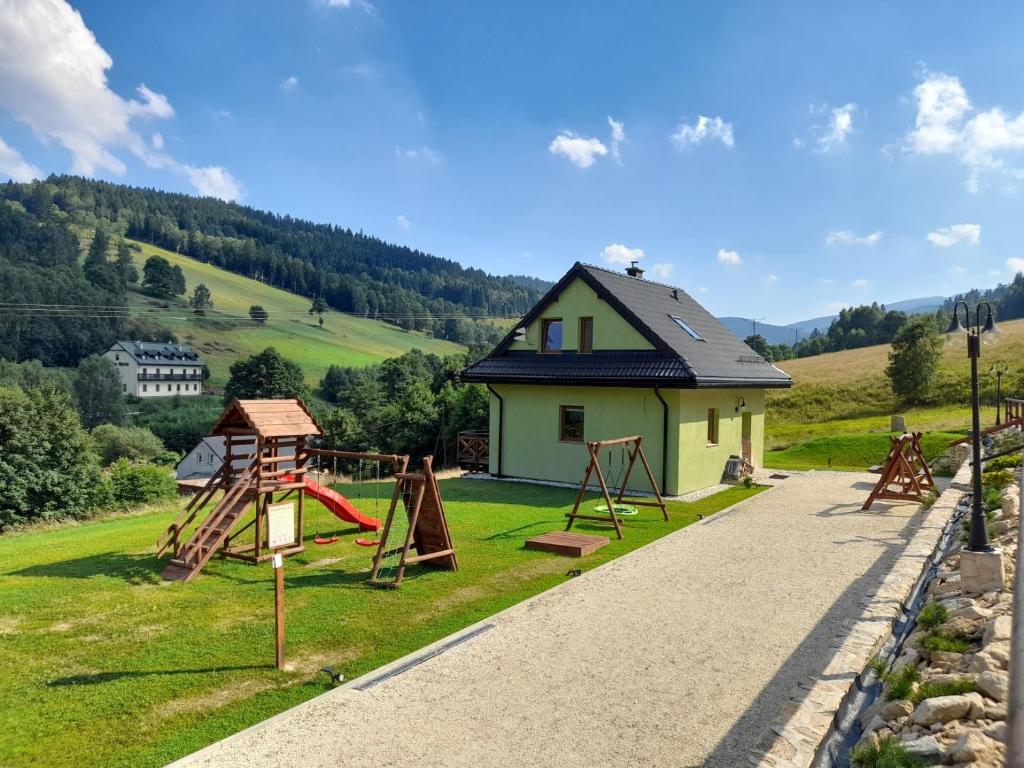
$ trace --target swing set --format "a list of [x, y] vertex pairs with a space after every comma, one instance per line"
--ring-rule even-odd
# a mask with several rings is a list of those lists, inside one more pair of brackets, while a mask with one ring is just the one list
[[[573, 509], [566, 515], [569, 519], [565, 531], [569, 531], [577, 519], [612, 523], [619, 539], [623, 538], [620, 517], [637, 515], [640, 506], [661, 508], [663, 519], [668, 522], [667, 508], [642, 447], [643, 437], [638, 435], [612, 439], [586, 442], [586, 446], [590, 458]], [[624, 499], [630, 475], [639, 458], [656, 500]], [[619, 489], [613, 500], [600, 461], [602, 449], [620, 447], [618, 471], [612, 486]], [[580, 512], [592, 476], [596, 478], [605, 503], [596, 505], [593, 510], [594, 514], [584, 514]], [[608, 475], [612, 473], [612, 456], [609, 450], [608, 459]]]

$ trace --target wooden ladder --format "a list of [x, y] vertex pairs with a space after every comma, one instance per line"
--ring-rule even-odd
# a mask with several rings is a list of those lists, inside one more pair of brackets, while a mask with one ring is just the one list
[[247, 509], [254, 496], [254, 465], [245, 470], [234, 484], [228, 488], [222, 499], [184, 545], [180, 547], [162, 574], [162, 578], [171, 581], [188, 581], [198, 574], [216, 551], [220, 549], [226, 539]]

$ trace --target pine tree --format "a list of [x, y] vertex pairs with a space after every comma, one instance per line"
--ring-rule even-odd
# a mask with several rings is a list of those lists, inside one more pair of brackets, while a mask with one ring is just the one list
[[118, 424], [122, 423], [124, 416], [124, 401], [122, 384], [116, 368], [109, 360], [98, 355], [91, 355], [80, 362], [73, 386], [74, 395], [83, 424], [89, 428], [105, 423]]

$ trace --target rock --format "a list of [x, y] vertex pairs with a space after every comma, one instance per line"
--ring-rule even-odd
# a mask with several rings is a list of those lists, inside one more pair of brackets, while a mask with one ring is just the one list
[[1011, 528], [1011, 524], [1009, 520], [1001, 519], [1003, 520], [998, 520], [990, 524], [989, 528], [990, 536], [994, 538], [1006, 534]]
[[1007, 724], [1004, 722], [998, 722], [986, 726], [983, 730], [985, 735], [994, 740], [1005, 744], [1007, 735]]
[[951, 720], [963, 718], [971, 711], [972, 701], [963, 695], [950, 695], [926, 699], [919, 703], [911, 716], [912, 722], [923, 725], [931, 725], [935, 723], [944, 723]]
[[877, 748], [879, 744], [879, 737], [875, 732], [871, 731], [869, 732], [865, 732], [856, 744], [853, 750], [860, 750], [861, 748], [865, 748], [869, 746]]
[[985, 700], [980, 693], [975, 692], [971, 692], [963, 695], [971, 701], [971, 708], [966, 717], [971, 720], [979, 720], [986, 717]]
[[992, 617], [992, 611], [971, 601], [971, 603], [950, 613], [950, 619], [963, 618], [971, 621], [982, 620], [986, 620]]
[[917, 739], [905, 742], [903, 746], [907, 753], [914, 756], [922, 758], [931, 758], [938, 757], [941, 753], [941, 748], [939, 743], [935, 736], [931, 735], [927, 735]]
[[971, 730], [964, 733], [949, 751], [947, 757], [954, 762], [963, 763], [977, 762], [994, 764], [998, 758], [997, 745], [991, 738], [976, 730]]
[[910, 664], [915, 664], [920, 660], [921, 656], [915, 648], [908, 644], [904, 646], [903, 652], [892, 665], [892, 672], [898, 672], [903, 668]]
[[1003, 669], [1008, 669], [1010, 657], [1010, 642], [992, 642], [984, 649], [984, 653], [997, 662], [1001, 664]]
[[996, 721], [1005, 721], [1007, 717], [1007, 705], [1003, 702], [996, 702], [986, 698], [985, 703], [985, 714], [988, 719]]
[[951, 617], [939, 627], [939, 633], [949, 636], [963, 636], [968, 638], [980, 635], [983, 625], [982, 621], [969, 619], [965, 617], [960, 616], [956, 617]]
[[1012, 627], [1012, 618], [1008, 615], [1001, 615], [990, 621], [986, 625], [983, 636], [983, 645], [987, 645], [992, 642], [1007, 642], [1011, 639]]
[[963, 659], [963, 654], [944, 651], [932, 651], [929, 656], [932, 664], [947, 667], [951, 667], [955, 665]]
[[1005, 517], [1009, 518], [1017, 515], [1019, 511], [1019, 499], [1017, 495], [1003, 495], [1001, 509]]
[[968, 664], [968, 670], [972, 673], [981, 673], [989, 671], [1001, 671], [1003, 668], [1001, 664], [994, 659], [992, 655], [983, 650], [983, 651], [977, 654], [971, 655]]
[[979, 675], [977, 681], [977, 688], [982, 693], [998, 702], [1006, 702], [1008, 698], [1009, 677], [1006, 672], [996, 671], [986, 671]]
[[913, 712], [914, 708], [913, 704], [907, 700], [900, 699], [892, 701], [886, 702], [884, 707], [879, 712], [880, 716], [887, 721], [894, 721], [902, 717], [907, 717]]
[[935, 597], [941, 596], [957, 594], [961, 593], [961, 580], [959, 575], [950, 578], [937, 584], [934, 580], [930, 588]]
[[880, 697], [867, 708], [861, 715], [859, 719], [861, 725], [864, 730], [870, 730], [868, 726], [882, 710], [888, 702], [883, 698]]
[[880, 730], [887, 727], [887, 721], [886, 721], [878, 715], [875, 715], [867, 725], [865, 728], [865, 732], [872, 732]]

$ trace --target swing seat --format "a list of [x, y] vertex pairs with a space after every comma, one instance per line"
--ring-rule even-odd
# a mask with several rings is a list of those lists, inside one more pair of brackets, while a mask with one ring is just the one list
[[[625, 516], [634, 516], [638, 514], [638, 510], [636, 506], [625, 504], [613, 504], [615, 515], [620, 517]], [[594, 511], [599, 513], [608, 514], [608, 506], [605, 502], [594, 507]]]
[[339, 537], [337, 535], [327, 536], [322, 536], [319, 534], [314, 535], [314, 543], [318, 545], [326, 545], [331, 544], [337, 542]]
[[364, 538], [355, 538], [355, 543], [360, 546], [367, 547], [372, 547], [380, 545], [378, 540], [372, 540]]

